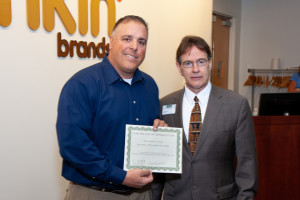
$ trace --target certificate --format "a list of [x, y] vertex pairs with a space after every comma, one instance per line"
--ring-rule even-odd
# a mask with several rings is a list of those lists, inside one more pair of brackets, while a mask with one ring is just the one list
[[154, 172], [165, 173], [182, 173], [182, 128], [160, 127], [155, 131], [153, 130], [153, 126], [126, 125], [125, 151], [124, 152], [124, 170], [135, 169], [150, 169]]

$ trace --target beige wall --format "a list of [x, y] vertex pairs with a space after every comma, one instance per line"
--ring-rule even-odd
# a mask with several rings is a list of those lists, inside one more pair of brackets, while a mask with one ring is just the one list
[[[0, 131], [1, 135], [0, 146], [1, 167], [0, 174], [1, 180], [0, 185], [1, 189], [0, 198], [13, 200], [22, 199], [33, 199], [54, 200], [63, 199], [67, 182], [60, 176], [61, 170], [61, 159], [59, 155], [55, 128], [57, 103], [61, 88], [70, 76], [79, 70], [100, 61], [99, 59], [81, 59], [77, 57], [57, 58], [56, 51], [56, 33], [61, 31], [63, 39], [93, 42], [99, 42], [99, 38], [107, 37], [106, 20], [107, 12], [105, 6], [101, 6], [101, 29], [99, 37], [95, 38], [91, 36], [90, 32], [84, 36], [80, 35], [77, 29], [73, 36], [67, 33], [58, 16], [55, 17], [55, 29], [51, 32], [47, 32], [42, 25], [35, 31], [28, 28], [26, 20], [26, 1], [12, 1], [12, 24], [8, 27], [0, 27], [0, 58], [1, 62], [0, 69], [0, 89], [1, 93], [0, 114]], [[140, 15], [148, 21], [150, 29], [149, 41], [146, 58], [141, 69], [152, 75], [159, 85], [161, 96], [182, 87], [183, 83], [182, 79], [178, 74], [175, 67], [175, 51], [182, 37], [187, 34], [195, 34], [204, 37], [209, 44], [211, 40], [211, 24], [212, 0], [201, 1], [197, 0], [182, 1], [178, 0], [169, 1], [155, 0], [124, 0], [120, 2], [116, 0], [116, 18], [129, 14]], [[64, 0], [77, 23], [77, 1]]]

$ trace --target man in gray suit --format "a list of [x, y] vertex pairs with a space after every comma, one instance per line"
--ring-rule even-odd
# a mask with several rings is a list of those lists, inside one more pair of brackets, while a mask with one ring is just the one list
[[[219, 199], [234, 200], [246, 200], [254, 199], [257, 191], [257, 163], [255, 137], [254, 128], [251, 113], [247, 99], [231, 91], [219, 88], [212, 85], [209, 80], [209, 76], [212, 65], [210, 49], [208, 45], [202, 38], [195, 36], [186, 36], [182, 40], [177, 50], [176, 61], [177, 69], [184, 78], [186, 82], [185, 88], [172, 93], [161, 99], [161, 119], [165, 121], [170, 127], [182, 127], [184, 132], [183, 145], [182, 174], [156, 174], [152, 185], [153, 195], [153, 200], [160, 200], [162, 196], [164, 200], [215, 200]], [[192, 109], [197, 104], [199, 110], [199, 119], [195, 128], [190, 121]], [[196, 128], [195, 134], [191, 129]]]

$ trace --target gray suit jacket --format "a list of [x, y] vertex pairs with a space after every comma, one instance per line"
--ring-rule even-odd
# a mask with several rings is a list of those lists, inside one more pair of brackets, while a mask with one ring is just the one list
[[[182, 174], [155, 174], [152, 186], [153, 192], [153, 200], [160, 200], [163, 192], [164, 200], [214, 200], [221, 199], [240, 200], [245, 199], [249, 200], [254, 199], [257, 189], [257, 162], [255, 136], [252, 116], [247, 99], [231, 91], [212, 86], [201, 133], [198, 142], [194, 156], [190, 153], [186, 137], [183, 137], [183, 149]], [[170, 127], [183, 127], [182, 120], [182, 105], [184, 89], [172, 93], [161, 99], [161, 112], [164, 105], [176, 104], [176, 110], [175, 114], [161, 115], [161, 119], [165, 121]]]

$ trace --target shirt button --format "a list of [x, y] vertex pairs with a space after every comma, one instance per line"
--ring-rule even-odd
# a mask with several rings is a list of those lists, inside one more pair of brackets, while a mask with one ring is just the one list
[[133, 101], [133, 104], [136, 104], [136, 101]]
[[136, 121], [139, 121], [139, 118], [136, 118]]

